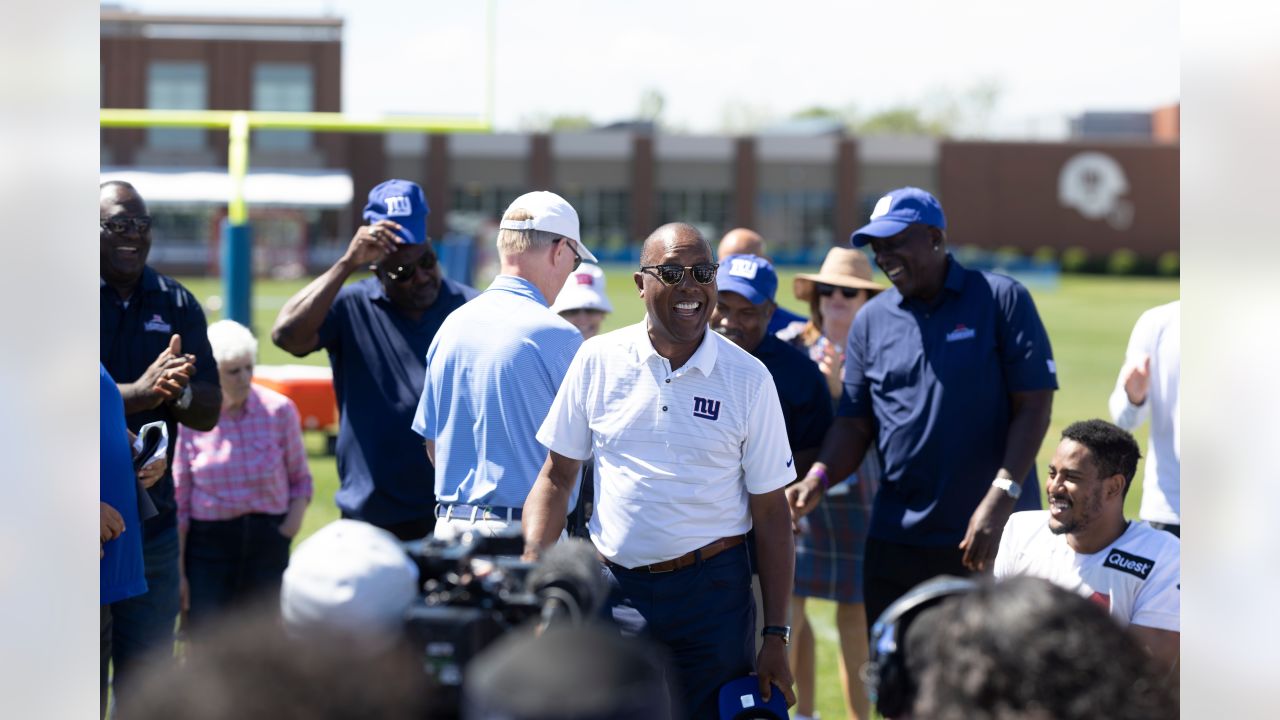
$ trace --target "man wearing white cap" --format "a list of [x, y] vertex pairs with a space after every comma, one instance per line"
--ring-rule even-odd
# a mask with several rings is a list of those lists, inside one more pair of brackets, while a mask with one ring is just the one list
[[472, 529], [492, 536], [520, 536], [522, 507], [547, 455], [535, 436], [583, 339], [579, 331], [549, 308], [568, 278], [584, 261], [597, 261], [581, 242], [578, 214], [563, 198], [551, 192], [537, 191], [518, 197], [503, 215], [497, 240], [501, 272], [485, 292], [447, 318], [428, 349], [424, 386], [412, 428], [426, 439], [427, 453], [435, 467], [436, 521], [435, 538], [451, 539]]
[[551, 307], [552, 310], [579, 329], [584, 341], [598, 334], [604, 319], [613, 309], [605, 290], [606, 279], [603, 270], [595, 264], [584, 263], [570, 275]]

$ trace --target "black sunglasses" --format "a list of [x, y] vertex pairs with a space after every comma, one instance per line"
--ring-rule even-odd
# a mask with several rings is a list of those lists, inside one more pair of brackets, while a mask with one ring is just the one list
[[705, 285], [712, 283], [715, 279], [719, 263], [703, 263], [692, 266], [682, 266], [670, 264], [659, 265], [641, 266], [640, 270], [657, 278], [665, 285], [674, 286], [682, 282], [687, 270], [691, 270], [694, 279], [697, 283]]
[[384, 272], [387, 278], [395, 282], [408, 282], [414, 277], [416, 269], [419, 268], [430, 271], [438, 265], [438, 257], [432, 252], [427, 252], [418, 261], [390, 269], [385, 269]]
[[119, 216], [100, 221], [100, 227], [114, 234], [121, 235], [126, 234], [130, 228], [134, 229], [139, 234], [147, 232], [152, 224], [152, 217], [145, 215], [138, 216]]
[[579, 255], [573, 242], [564, 237], [560, 237], [554, 242], [558, 242], [564, 240], [573, 254], [575, 259], [573, 267], [571, 268], [571, 272], [576, 271], [580, 266], [583, 261], [582, 257]]
[[859, 296], [864, 290], [860, 289], [835, 286], [823, 283], [815, 283], [815, 289], [818, 294], [823, 297], [830, 297], [837, 289], [847, 299], [853, 299]]

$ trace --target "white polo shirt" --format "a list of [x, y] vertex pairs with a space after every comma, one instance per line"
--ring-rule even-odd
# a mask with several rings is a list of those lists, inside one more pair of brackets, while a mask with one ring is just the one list
[[1054, 535], [1048, 528], [1048, 510], [1012, 513], [1002, 535], [994, 569], [996, 579], [1017, 574], [1041, 577], [1093, 601], [1105, 609], [1122, 625], [1131, 624], [1174, 631], [1180, 630], [1180, 540], [1171, 534], [1154, 528], [1142, 521], [1132, 522], [1121, 536], [1102, 551], [1081, 555], [1068, 547], [1066, 535]]
[[674, 371], [653, 347], [643, 322], [587, 340], [575, 357], [536, 438], [552, 452], [583, 461], [595, 454], [595, 509], [589, 524], [590, 538], [603, 556], [627, 568], [673, 559], [720, 538], [746, 533], [752, 526], [747, 495], [771, 492], [794, 480], [796, 475], [775, 385], [764, 364], [722, 336], [708, 330], [696, 352], [684, 366]]

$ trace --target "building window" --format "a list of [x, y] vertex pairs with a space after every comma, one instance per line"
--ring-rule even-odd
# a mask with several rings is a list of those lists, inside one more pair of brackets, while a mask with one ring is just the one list
[[768, 241], [771, 254], [777, 262], [789, 263], [794, 262], [807, 263], [813, 257], [821, 258], [832, 244], [834, 237], [834, 194], [828, 191], [783, 191], [779, 192], [761, 192], [757, 197], [757, 229]]
[[583, 243], [598, 257], [614, 259], [623, 256], [627, 251], [630, 238], [630, 193], [625, 190], [591, 190], [561, 193], [578, 213]]
[[[314, 109], [313, 71], [311, 66], [301, 63], [260, 63], [255, 65], [253, 73], [252, 106], [254, 110], [266, 111], [309, 112]], [[258, 130], [253, 132], [253, 144], [255, 149], [274, 151], [305, 151], [311, 148], [311, 133], [307, 131], [281, 130]]]
[[[201, 110], [207, 108], [207, 72], [204, 63], [193, 61], [154, 61], [149, 64], [147, 72], [147, 108], [152, 109], [175, 110]], [[205, 131], [197, 128], [147, 128], [147, 143], [152, 148], [168, 150], [199, 150], [205, 147]]]
[[726, 191], [680, 190], [669, 190], [660, 192], [658, 199], [658, 223], [683, 222], [693, 225], [699, 229], [708, 240], [714, 242], [730, 229], [729, 225], [732, 214], [732, 194]]

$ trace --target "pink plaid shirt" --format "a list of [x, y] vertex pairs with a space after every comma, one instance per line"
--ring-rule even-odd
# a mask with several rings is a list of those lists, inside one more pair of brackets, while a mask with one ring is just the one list
[[186, 532], [191, 518], [207, 521], [227, 520], [251, 513], [284, 514], [293, 498], [312, 496], [312, 482], [303, 447], [298, 410], [293, 401], [278, 392], [253, 384], [250, 393], [238, 417], [223, 412], [214, 430], [204, 432], [180, 426], [174, 457], [173, 473], [179, 528]]

